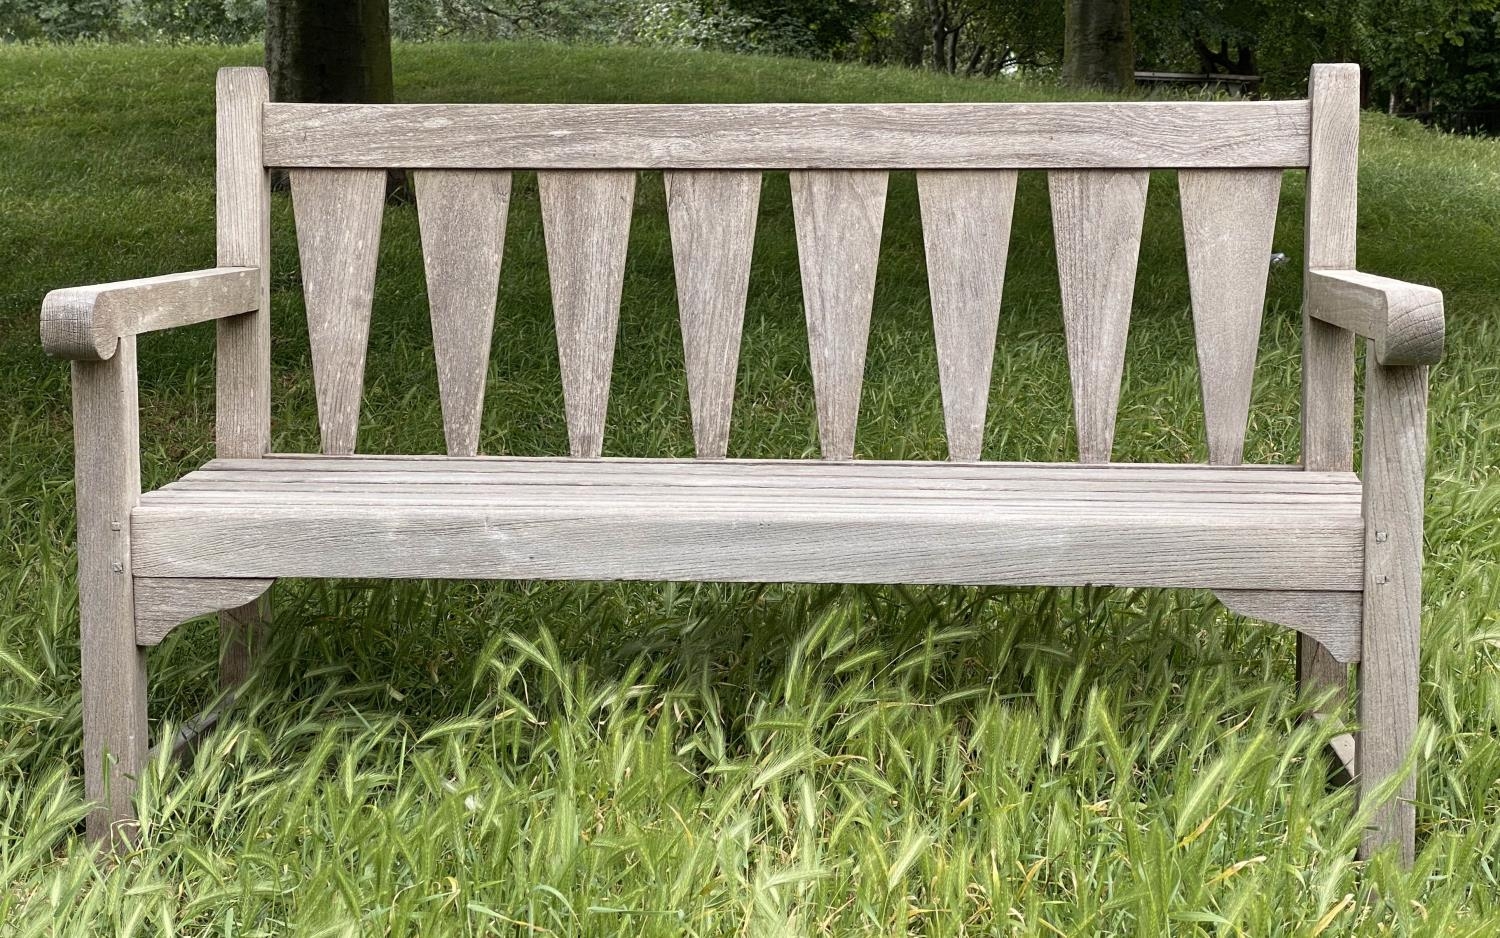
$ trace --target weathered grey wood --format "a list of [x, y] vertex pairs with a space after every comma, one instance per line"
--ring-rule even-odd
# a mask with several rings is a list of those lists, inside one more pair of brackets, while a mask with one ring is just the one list
[[1016, 183], [1015, 171], [929, 171], [917, 173], [917, 180], [950, 460], [979, 460], [981, 456]]
[[1104, 463], [1110, 459], [1149, 176], [1147, 172], [1116, 170], [1082, 171], [1050, 171], [1048, 178], [1080, 460], [1086, 463]]
[[[1354, 269], [1357, 199], [1359, 68], [1353, 64], [1314, 65], [1309, 86], [1312, 113], [1311, 144], [1306, 203], [1306, 269]], [[1311, 316], [1304, 310], [1303, 462], [1310, 469], [1344, 470], [1352, 466], [1353, 441], [1354, 359], [1352, 332]], [[1308, 307], [1310, 310], [1311, 274], [1307, 275]]]
[[1282, 174], [1280, 170], [1185, 170], [1178, 173], [1187, 261], [1210, 462], [1228, 465], [1238, 464], [1242, 458]]
[[576, 456], [597, 456], [601, 453], [636, 177], [634, 171], [538, 172], [538, 181], [571, 453]]
[[269, 579], [213, 579], [136, 577], [134, 585], [136, 644], [143, 646], [156, 646], [175, 628], [188, 620], [216, 612], [241, 608], [254, 603], [269, 589], [273, 581]]
[[686, 368], [697, 456], [705, 458], [722, 458], [726, 455], [761, 181], [761, 172], [669, 171], [664, 176]]
[[300, 169], [289, 173], [296, 223], [323, 450], [331, 454], [351, 453], [356, 445], [386, 177], [384, 171]]
[[831, 460], [852, 460], [878, 260], [888, 174], [880, 171], [792, 171], [791, 189], [822, 455]]
[[1308, 274], [1307, 301], [1311, 317], [1369, 338], [1372, 342], [1376, 360], [1385, 365], [1421, 365], [1436, 363], [1442, 356], [1445, 332], [1443, 294], [1437, 289], [1350, 270], [1310, 270]]
[[799, 489], [895, 486], [906, 492], [925, 487], [940, 489], [1026, 490], [1039, 485], [1067, 485], [1070, 491], [1130, 492], [1136, 497], [1176, 498], [1184, 491], [1250, 500], [1338, 499], [1356, 507], [1362, 500], [1361, 485], [1354, 473], [1321, 473], [1280, 466], [1221, 467], [1185, 464], [1111, 464], [1107, 467], [1072, 463], [1022, 463], [988, 462], [976, 465], [913, 461], [862, 460], [836, 463], [787, 459], [751, 460], [733, 459], [709, 465], [692, 460], [641, 458], [582, 459], [551, 457], [508, 457], [443, 458], [430, 456], [368, 455], [341, 457], [274, 453], [261, 461], [215, 460], [161, 489], [166, 492], [201, 483], [217, 486], [240, 481], [282, 481], [292, 484], [362, 480], [374, 482], [442, 481], [485, 484], [500, 479], [506, 484], [591, 485], [603, 480], [613, 485], [636, 481], [651, 485], [724, 485], [726, 478], [735, 487], [785, 483]]
[[1310, 113], [1306, 101], [1257, 102], [1126, 102], [1022, 104], [779, 104], [600, 105], [432, 104], [381, 105], [268, 104], [265, 163], [272, 166], [345, 167], [600, 169], [820, 169], [1305, 167]]
[[449, 455], [471, 456], [477, 453], [511, 183], [509, 171], [418, 171], [414, 176], [446, 444]]
[[[818, 507], [905, 501], [928, 503], [925, 507], [991, 508], [999, 501], [1005, 507], [1047, 505], [1068, 509], [1109, 511], [1122, 497], [1107, 484], [1073, 484], [1066, 498], [1055, 494], [1037, 496], [1036, 485], [1012, 480], [991, 486], [974, 482], [947, 487], [932, 479], [868, 479], [817, 480], [817, 485], [790, 486], [786, 479], [758, 479], [742, 485], [738, 480], [680, 479], [669, 476], [657, 483], [648, 473], [625, 479], [608, 478], [607, 489], [592, 479], [574, 478], [556, 482], [531, 475], [499, 479], [435, 473], [410, 474], [387, 480], [378, 473], [339, 473], [294, 480], [225, 472], [208, 479], [194, 476], [167, 488], [175, 504], [198, 503], [233, 506], [248, 497], [254, 501], [278, 493], [288, 505], [314, 503], [329, 496], [374, 505], [423, 505], [435, 499], [445, 502], [502, 500], [507, 507], [591, 505], [606, 494], [619, 506], [650, 505], [650, 500], [672, 494], [709, 507], [760, 503], [778, 494], [785, 504]], [[1261, 520], [1269, 511], [1352, 509], [1356, 501], [1338, 492], [1323, 494], [1291, 492], [1281, 496], [1275, 489], [1240, 492], [1191, 486], [1194, 499], [1211, 501], [1232, 520]], [[1171, 488], [1141, 486], [1132, 490], [1127, 501], [1133, 504], [1152, 503], [1164, 517], [1181, 513], [1184, 493]]]
[[1311, 636], [1299, 633], [1295, 664], [1299, 689], [1305, 695], [1320, 696], [1326, 693], [1332, 693], [1322, 712], [1332, 714], [1342, 710], [1347, 703], [1349, 668], [1347, 664], [1337, 660]]
[[[138, 573], [153, 576], [388, 576], [756, 580], [808, 582], [1121, 583], [1255, 589], [1278, 588], [1357, 590], [1362, 586], [1363, 527], [1357, 481], [1327, 479], [1321, 496], [1303, 481], [1311, 473], [1242, 469], [1239, 492], [1222, 469], [1048, 468], [1028, 483], [1026, 467], [984, 464], [795, 464], [783, 470], [779, 461], [349, 460], [348, 464], [409, 467], [385, 470], [393, 480], [380, 484], [359, 469], [325, 473], [275, 458], [289, 482], [243, 482], [228, 463], [146, 496], [134, 516]], [[840, 484], [808, 486], [820, 469], [842, 472]], [[266, 537], [280, 546], [273, 552], [250, 547]], [[1200, 473], [1219, 479], [1209, 485], [1195, 481]], [[469, 468], [449, 475], [450, 462]]]
[[[216, 326], [216, 454], [221, 457], [255, 458], [270, 449], [270, 176], [261, 159], [264, 139], [263, 108], [269, 98], [269, 82], [264, 68], [221, 68], [217, 78], [216, 151], [216, 208], [217, 264], [258, 269], [258, 304], [254, 312], [219, 321]], [[251, 655], [267, 635], [270, 618], [269, 600], [264, 596], [256, 602], [221, 614], [220, 684], [226, 686], [237, 684], [248, 673]]]
[[112, 356], [121, 337], [233, 316], [259, 308], [259, 269], [227, 267], [51, 291], [43, 300], [41, 329], [43, 350], [52, 356], [78, 360], [104, 360]]
[[1345, 663], [1359, 660], [1361, 645], [1362, 597], [1358, 592], [1338, 591], [1283, 590], [1222, 590], [1214, 590], [1216, 596], [1225, 607], [1236, 614], [1285, 626], [1314, 639], [1338, 661]]
[[[1352, 733], [1341, 733], [1330, 738], [1328, 747], [1337, 765], [1339, 776], [1338, 780], [1340, 784], [1349, 784], [1357, 780], [1357, 741]], [[1311, 716], [1315, 720], [1320, 722], [1335, 718], [1329, 714], [1315, 712]]]
[[[1305, 268], [1310, 269], [1351, 269], [1355, 267], [1359, 99], [1359, 67], [1353, 64], [1313, 65], [1309, 87], [1311, 118], [1305, 218]], [[1304, 302], [1302, 409], [1302, 462], [1308, 469], [1339, 471], [1353, 468], [1354, 366], [1353, 333], [1309, 316]], [[1347, 686], [1347, 670], [1309, 639], [1299, 640], [1299, 680], [1309, 693], [1320, 696], [1332, 689], [1337, 707]]]
[[270, 448], [270, 314], [269, 291], [270, 265], [270, 179], [261, 157], [264, 136], [261, 112], [269, 96], [269, 83], [264, 68], [222, 68], [217, 75], [216, 192], [217, 264], [222, 267], [245, 267], [259, 270], [259, 300], [254, 312], [217, 322], [216, 373], [216, 450], [219, 456], [248, 458], [261, 455]]
[[[1389, 366], [1366, 360], [1365, 443], [1363, 459], [1365, 542], [1364, 636], [1359, 676], [1358, 775], [1362, 799], [1372, 799], [1374, 789], [1399, 771], [1413, 744], [1417, 725], [1420, 654], [1422, 552], [1426, 447], [1426, 366]], [[1384, 845], [1394, 845], [1402, 862], [1409, 865], [1414, 858], [1415, 772], [1407, 773], [1394, 798], [1379, 806], [1361, 844], [1365, 857]]]
[[[344, 466], [361, 472], [376, 467], [406, 468], [416, 471], [492, 471], [492, 467], [511, 467], [548, 473], [575, 468], [580, 471], [597, 471], [597, 467], [671, 468], [673, 474], [718, 473], [718, 467], [701, 468], [694, 459], [663, 459], [650, 456], [612, 456], [606, 459], [578, 459], [553, 456], [475, 456], [438, 459], [421, 453], [341, 456], [334, 458], [313, 453], [267, 453], [266, 461], [251, 465], [237, 459], [212, 459], [204, 465], [204, 472], [249, 467], [267, 471], [317, 468], [338, 471]], [[1106, 475], [1104, 467], [1068, 462], [986, 462], [982, 465], [946, 464], [925, 459], [877, 459], [833, 465], [814, 459], [726, 459], [738, 471], [764, 470], [779, 473], [797, 473], [809, 479], [889, 473], [894, 466], [902, 474], [932, 473], [947, 479], [998, 474], [1058, 479], [1097, 479]], [[1313, 492], [1314, 486], [1330, 485], [1342, 489], [1360, 485], [1356, 473], [1317, 473], [1295, 465], [1240, 465], [1230, 468], [1193, 462], [1111, 462], [1106, 474], [1143, 482], [1167, 478], [1181, 486], [1191, 482], [1239, 485], [1246, 479], [1276, 479], [1279, 485], [1297, 484]]]
[[134, 839], [136, 814], [132, 800], [145, 762], [148, 740], [145, 653], [135, 642], [130, 513], [140, 497], [138, 409], [135, 336], [121, 336], [115, 353], [108, 361], [75, 361], [72, 366], [75, 455], [75, 494], [78, 518], [78, 572], [82, 670], [85, 796], [93, 805], [87, 819], [87, 832], [91, 841], [109, 840], [120, 848]]

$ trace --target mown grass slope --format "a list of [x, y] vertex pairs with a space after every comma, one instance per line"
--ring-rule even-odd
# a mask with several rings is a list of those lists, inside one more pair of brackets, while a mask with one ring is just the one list
[[[1500, 908], [1500, 282], [1500, 144], [1450, 138], [1372, 116], [1364, 123], [1360, 267], [1444, 288], [1450, 313], [1449, 356], [1434, 370], [1418, 866], [1406, 875], [1385, 859], [1352, 863], [1359, 822], [1347, 791], [1327, 789], [1322, 748], [1332, 730], [1298, 723], [1290, 634], [1229, 615], [1206, 595], [1149, 590], [823, 588], [775, 586], [290, 582], [277, 587], [277, 636], [238, 706], [192, 767], [156, 764], [142, 791], [143, 847], [119, 862], [96, 862], [83, 846], [68, 370], [39, 352], [36, 309], [48, 288], [203, 267], [213, 262], [213, 70], [257, 61], [258, 49], [0, 47], [0, 820], [0, 934], [738, 934], [1490, 934]], [[402, 100], [652, 101], [1040, 99], [1065, 95], [1047, 85], [948, 81], [910, 73], [706, 54], [560, 47], [432, 45], [397, 49]], [[986, 448], [986, 458], [1070, 460], [1074, 443], [1044, 178], [1032, 172], [1020, 185]], [[1161, 173], [1152, 182], [1115, 458], [1188, 462], [1205, 457], [1175, 180]], [[913, 179], [893, 177], [858, 446], [865, 457], [943, 458], [945, 449]], [[763, 198], [730, 454], [799, 457], [817, 451], [787, 180], [771, 174]], [[661, 181], [648, 173], [638, 190], [606, 454], [690, 456], [691, 441]], [[534, 179], [522, 174], [513, 200], [482, 445], [489, 453], [556, 454], [567, 448]], [[360, 448], [369, 452], [438, 452], [442, 440], [414, 209], [387, 210]], [[159, 484], [211, 455], [212, 330], [199, 327], [142, 340], [141, 403], [146, 485]], [[1247, 452], [1250, 461], [1296, 461], [1302, 177], [1287, 175], [1275, 246], [1290, 262], [1273, 270]], [[281, 450], [315, 449], [317, 434], [289, 204], [275, 206], [275, 444]], [[152, 710], [163, 732], [212, 700], [215, 628], [206, 622], [179, 629], [152, 656]]]

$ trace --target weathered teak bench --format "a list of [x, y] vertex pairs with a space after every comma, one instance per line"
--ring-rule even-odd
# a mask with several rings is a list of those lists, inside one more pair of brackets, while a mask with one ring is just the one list
[[[1243, 103], [597, 106], [270, 104], [261, 69], [225, 69], [218, 79], [218, 268], [52, 293], [43, 306], [44, 347], [73, 362], [86, 775], [94, 838], [133, 818], [132, 791], [147, 752], [145, 651], [183, 620], [224, 609], [226, 679], [243, 672], [251, 634], [266, 618], [263, 594], [276, 577], [446, 577], [1154, 586], [1213, 589], [1229, 608], [1299, 630], [1304, 681], [1341, 686], [1352, 661], [1361, 665], [1356, 773], [1365, 791], [1399, 771], [1416, 723], [1426, 372], [1443, 347], [1440, 293], [1354, 271], [1358, 68], [1317, 66], [1309, 100]], [[1048, 172], [1080, 460], [1071, 465], [979, 461], [1017, 170]], [[1110, 465], [1111, 445], [1149, 170], [1177, 169], [1209, 445], [1206, 465]], [[917, 171], [951, 462], [852, 460], [888, 170]], [[790, 170], [823, 461], [724, 460], [762, 170]], [[636, 171], [664, 170], [698, 460], [599, 459]], [[572, 455], [553, 459], [476, 456], [512, 169], [537, 170]], [[414, 170], [448, 455], [391, 457], [354, 455], [387, 167]], [[1240, 465], [1281, 175], [1286, 168], [1308, 170], [1302, 465]], [[178, 482], [140, 494], [135, 335], [217, 319], [217, 458]], [[323, 442], [321, 454], [269, 454], [268, 168], [289, 168]], [[1377, 813], [1363, 844], [1414, 849], [1411, 778]], [[1355, 335], [1368, 338], [1363, 478], [1353, 474]]]

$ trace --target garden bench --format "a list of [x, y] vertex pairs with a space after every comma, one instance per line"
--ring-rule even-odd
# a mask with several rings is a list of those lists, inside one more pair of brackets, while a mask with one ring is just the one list
[[[1442, 297], [1436, 290], [1354, 272], [1359, 69], [1339, 64], [1314, 68], [1308, 101], [837, 105], [341, 105], [269, 103], [263, 70], [227, 68], [218, 77], [216, 269], [52, 292], [43, 303], [43, 345], [73, 363], [85, 771], [92, 838], [130, 827], [135, 779], [147, 759], [145, 651], [186, 619], [222, 611], [225, 681], [237, 680], [268, 614], [264, 594], [276, 577], [526, 578], [1136, 586], [1213, 589], [1228, 608], [1299, 631], [1301, 680], [1331, 695], [1360, 664], [1355, 773], [1366, 796], [1400, 772], [1416, 725], [1427, 371], [1443, 348]], [[1047, 173], [1078, 444], [1076, 464], [1029, 464], [980, 461], [1015, 183], [1022, 169]], [[1118, 465], [1109, 460], [1150, 170], [1177, 170], [1208, 443], [1205, 465]], [[887, 179], [890, 170], [916, 171], [950, 461], [900, 462], [852, 459]], [[724, 459], [762, 170], [789, 170], [823, 460]], [[634, 185], [639, 170], [664, 172], [697, 459], [600, 459]], [[512, 170], [537, 170], [570, 447], [560, 458], [480, 456], [477, 445]], [[388, 168], [413, 172], [448, 453], [428, 456], [356, 455], [356, 429]], [[1285, 169], [1306, 169], [1302, 454], [1299, 465], [1241, 465], [1280, 181]], [[135, 335], [205, 320], [217, 320], [216, 459], [157, 491], [140, 493]], [[272, 454], [270, 448], [269, 229], [272, 167], [289, 171], [322, 437], [320, 454]], [[1411, 772], [1376, 810], [1363, 849], [1393, 843], [1412, 858], [1414, 783]], [[1362, 476], [1353, 473], [1355, 335], [1368, 339]]]

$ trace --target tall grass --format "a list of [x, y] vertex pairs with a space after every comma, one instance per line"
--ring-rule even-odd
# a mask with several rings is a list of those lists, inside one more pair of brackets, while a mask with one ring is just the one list
[[[186, 48], [0, 49], [0, 435], [0, 934], [1038, 934], [1491, 934], [1500, 915], [1500, 416], [1500, 147], [1367, 118], [1361, 184], [1361, 267], [1443, 287], [1450, 310], [1450, 353], [1434, 374], [1416, 869], [1349, 859], [1362, 821], [1347, 790], [1327, 786], [1323, 747], [1336, 728], [1299, 721], [1289, 634], [1230, 615], [1204, 594], [1163, 591], [344, 581], [280, 583], [273, 642], [238, 704], [192, 765], [154, 763], [141, 791], [142, 848], [114, 862], [84, 848], [67, 368], [41, 357], [35, 336], [38, 300], [51, 287], [201, 267], [212, 261], [212, 73], [217, 66], [255, 61], [257, 50]], [[502, 45], [399, 48], [400, 95], [406, 100], [947, 100], [1060, 96], [1046, 85], [952, 81], [893, 71], [679, 52]], [[1044, 181], [1027, 173], [1020, 184], [985, 457], [1056, 460], [1074, 456], [1067, 378]], [[1115, 457], [1181, 462], [1205, 455], [1174, 179], [1152, 180]], [[867, 457], [943, 458], [945, 447], [913, 182], [893, 177], [858, 446]], [[787, 181], [771, 174], [763, 198], [730, 453], [794, 458], [817, 452]], [[690, 456], [691, 441], [660, 177], [644, 176], [634, 217], [606, 453]], [[521, 174], [513, 200], [482, 445], [489, 453], [556, 454], [567, 447], [533, 177]], [[442, 439], [414, 211], [398, 206], [386, 216], [360, 448], [372, 452], [438, 452]], [[199, 327], [141, 342], [145, 482], [159, 485], [211, 455], [212, 331]], [[1291, 261], [1273, 271], [1246, 457], [1257, 462], [1296, 460], [1302, 178], [1288, 174], [1275, 244]], [[275, 203], [275, 446], [315, 449], [316, 423], [289, 205]], [[163, 734], [212, 700], [216, 637], [208, 621], [177, 630], [152, 656], [152, 712]]]

